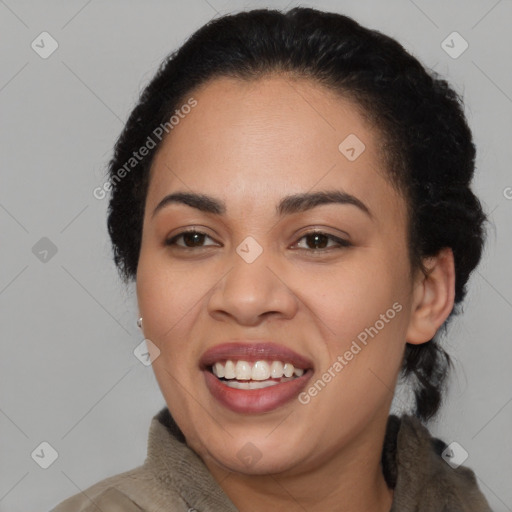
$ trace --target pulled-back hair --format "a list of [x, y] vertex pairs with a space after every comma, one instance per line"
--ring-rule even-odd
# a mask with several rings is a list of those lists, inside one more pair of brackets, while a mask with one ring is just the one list
[[[455, 304], [445, 324], [456, 314], [465, 295], [468, 278], [480, 259], [484, 241], [485, 214], [470, 185], [474, 172], [475, 149], [459, 95], [433, 71], [429, 72], [395, 40], [377, 31], [364, 28], [349, 17], [308, 8], [295, 8], [287, 12], [259, 9], [217, 18], [196, 31], [180, 48], [165, 59], [152, 80], [143, 91], [115, 146], [109, 169], [111, 195], [108, 212], [108, 230], [112, 241], [114, 261], [124, 282], [135, 280], [141, 244], [144, 209], [153, 157], [161, 144], [161, 139], [148, 150], [148, 155], [119, 179], [119, 172], [133, 157], [133, 153], [147, 144], [148, 137], [160, 126], [169, 126], [169, 118], [187, 99], [196, 88], [217, 77], [231, 77], [243, 80], [253, 80], [273, 73], [313, 80], [354, 101], [364, 116], [372, 121], [383, 141], [381, 148], [387, 176], [406, 201], [408, 211], [407, 232], [411, 268], [426, 271], [422, 264], [423, 257], [433, 256], [446, 246], [453, 250], [455, 265]], [[441, 404], [443, 388], [451, 361], [438, 339], [441, 329], [429, 342], [418, 345], [406, 344], [401, 376], [413, 379], [417, 416], [427, 421], [436, 414]]]

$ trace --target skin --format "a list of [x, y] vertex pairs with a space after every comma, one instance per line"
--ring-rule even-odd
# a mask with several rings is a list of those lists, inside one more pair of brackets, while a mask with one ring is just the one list
[[[350, 511], [390, 511], [393, 494], [384, 481], [380, 460], [387, 418], [406, 343], [423, 343], [430, 340], [452, 310], [454, 297], [453, 253], [448, 248], [424, 262], [431, 271], [427, 276], [410, 268], [406, 240], [406, 204], [386, 177], [378, 131], [367, 123], [354, 104], [313, 82], [274, 75], [249, 82], [217, 77], [191, 94], [199, 103], [163, 141], [152, 165], [136, 284], [144, 333], [161, 351], [153, 363], [154, 373], [170, 411], [192, 449], [198, 453], [218, 483], [241, 512], [265, 510]], [[346, 352], [357, 335], [374, 324], [396, 302], [403, 308], [306, 406], [295, 399], [265, 414], [238, 414], [222, 406], [209, 394], [197, 361], [208, 348], [235, 338], [272, 340], [313, 360], [313, 383]], [[371, 217], [351, 204], [329, 204], [280, 218], [274, 208], [285, 195], [340, 189], [355, 196], [371, 210]], [[204, 193], [226, 202], [226, 214], [216, 216], [176, 202], [151, 215], [163, 196], [176, 191]], [[350, 162], [337, 147], [352, 132], [367, 146], [357, 159]], [[264, 251], [253, 263], [247, 263], [235, 250], [248, 235], [254, 238]], [[197, 242], [180, 237], [174, 246], [165, 246], [165, 240], [194, 227], [208, 235]], [[262, 457], [249, 467], [236, 454], [250, 441]], [[349, 248], [328, 239], [304, 236], [313, 229], [351, 241]]]

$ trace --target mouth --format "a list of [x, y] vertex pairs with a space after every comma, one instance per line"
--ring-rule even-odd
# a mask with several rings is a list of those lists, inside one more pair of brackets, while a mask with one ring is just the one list
[[313, 372], [313, 366], [309, 360], [285, 347], [269, 343], [238, 343], [234, 342], [217, 346], [207, 351], [200, 360], [200, 368], [204, 374], [206, 385], [212, 395], [219, 403], [235, 412], [242, 413], [262, 413], [278, 408], [296, 397], [305, 386]]
[[241, 360], [235, 361], [229, 359], [225, 361], [218, 361], [212, 366], [208, 367], [208, 370], [227, 386], [236, 389], [261, 389], [290, 381], [302, 376], [305, 371], [303, 368], [296, 368], [290, 362], [260, 360], [253, 362]]

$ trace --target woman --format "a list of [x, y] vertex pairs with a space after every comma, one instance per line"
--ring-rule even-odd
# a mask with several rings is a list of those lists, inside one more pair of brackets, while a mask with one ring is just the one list
[[[112, 192], [107, 220], [116, 263], [126, 282], [135, 281], [143, 331], [154, 372], [167, 405], [152, 420], [146, 461], [142, 466], [104, 480], [57, 506], [54, 511], [290, 511], [490, 511], [471, 470], [450, 459], [457, 455], [422, 424], [437, 414], [450, 361], [437, 338], [464, 299], [468, 277], [480, 260], [486, 218], [469, 185], [474, 172], [475, 150], [459, 98], [444, 80], [431, 75], [393, 39], [362, 27], [346, 16], [297, 7], [288, 12], [257, 10], [219, 18], [203, 27], [165, 61], [143, 93], [115, 147], [109, 169]], [[414, 414], [389, 415], [393, 393], [399, 376], [410, 379], [416, 398]]]

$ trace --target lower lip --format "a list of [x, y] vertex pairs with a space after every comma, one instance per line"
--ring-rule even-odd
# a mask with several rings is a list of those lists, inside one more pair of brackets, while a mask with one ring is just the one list
[[303, 375], [292, 380], [275, 385], [260, 389], [245, 390], [233, 388], [226, 385], [216, 377], [209, 370], [204, 370], [206, 384], [211, 394], [223, 405], [235, 412], [240, 413], [262, 413], [271, 411], [283, 405], [297, 396], [302, 390], [313, 373], [309, 370]]

